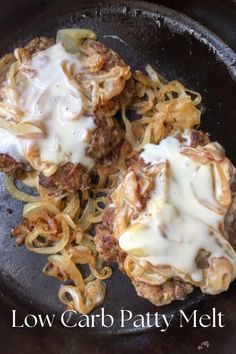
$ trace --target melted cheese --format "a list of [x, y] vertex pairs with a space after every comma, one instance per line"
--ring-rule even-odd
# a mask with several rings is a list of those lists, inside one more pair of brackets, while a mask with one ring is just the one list
[[148, 262], [155, 266], [162, 265], [168, 265], [192, 277], [193, 281], [198, 282], [202, 281], [202, 270], [198, 268], [195, 261], [200, 249], [211, 252], [211, 257], [226, 257], [235, 265], [236, 260], [235, 253], [219, 231], [219, 224], [222, 220], [222, 216], [211, 210], [199, 201], [203, 199], [214, 205], [215, 201], [213, 194], [214, 189], [211, 164], [202, 164], [181, 153], [181, 144], [175, 137], [167, 137], [159, 145], [147, 144], [141, 154], [144, 161], [153, 165], [168, 161], [170, 169], [170, 176], [165, 200], [160, 187], [163, 182], [161, 174], [156, 180], [155, 188], [145, 210], [119, 238], [119, 246], [128, 253], [135, 256], [136, 260], [143, 265]]
[[0, 153], [3, 154], [7, 154], [14, 158], [17, 161], [23, 161], [25, 160], [23, 146], [20, 140], [12, 134], [6, 130], [0, 128]]
[[23, 113], [22, 121], [38, 122], [43, 123], [46, 129], [46, 137], [40, 140], [31, 140], [15, 139], [6, 135], [5, 139], [9, 138], [9, 142], [5, 145], [9, 146], [9, 150], [5, 149], [10, 155], [18, 160], [24, 158], [24, 152], [26, 148], [33, 147], [38, 149], [42, 161], [50, 162], [57, 165], [67, 162], [80, 163], [89, 168], [93, 167], [93, 160], [86, 155], [88, 133], [93, 131], [95, 128], [93, 117], [84, 115], [83, 110], [83, 101], [78, 87], [68, 79], [68, 77], [63, 70], [63, 64], [73, 69], [74, 74], [78, 73], [81, 67], [78, 57], [72, 54], [66, 52], [61, 43], [59, 43], [50, 47], [46, 50], [40, 52], [33, 56], [26, 70], [20, 70], [16, 78], [18, 98], [16, 102], [14, 102]]

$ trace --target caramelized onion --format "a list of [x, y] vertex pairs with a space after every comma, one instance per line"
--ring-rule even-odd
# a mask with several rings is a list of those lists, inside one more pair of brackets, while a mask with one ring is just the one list
[[80, 45], [87, 39], [96, 39], [96, 35], [93, 31], [88, 29], [75, 28], [72, 28], [68, 29], [62, 29], [57, 31], [56, 40], [58, 42], [62, 42], [63, 45], [65, 49], [69, 52], [73, 53], [78, 52]]
[[39, 200], [39, 197], [36, 197], [28, 194], [24, 192], [19, 190], [16, 186], [14, 182], [14, 177], [9, 175], [5, 175], [5, 187], [7, 191], [10, 195], [16, 199], [20, 200], [24, 202], [30, 203], [35, 202]]

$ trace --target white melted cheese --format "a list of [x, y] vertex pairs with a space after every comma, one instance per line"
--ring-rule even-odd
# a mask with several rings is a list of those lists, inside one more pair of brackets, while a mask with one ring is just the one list
[[[222, 216], [211, 210], [198, 201], [204, 199], [212, 204], [215, 202], [213, 195], [213, 180], [210, 164], [202, 164], [192, 159], [181, 153], [181, 144], [175, 137], [168, 137], [162, 141], [159, 145], [147, 144], [141, 154], [141, 158], [147, 163], [154, 165], [168, 161], [170, 168], [170, 175], [166, 198], [163, 202], [163, 194], [160, 190], [160, 186], [162, 182], [162, 177], [157, 177], [155, 188], [147, 205], [146, 209], [133, 223], [128, 230], [119, 237], [119, 244], [122, 249], [128, 253], [136, 255], [136, 259], [143, 265], [148, 262], [155, 266], [162, 265], [169, 265], [180, 271], [190, 275], [194, 281], [199, 282], [202, 280], [202, 270], [198, 268], [195, 261], [200, 248], [210, 252], [212, 257], [219, 257], [223, 256], [229, 259], [235, 267], [235, 255], [228, 243], [223, 237], [219, 231], [219, 224], [222, 220]], [[143, 256], [137, 257], [137, 250]]]
[[18, 160], [24, 158], [23, 152], [27, 147], [32, 146], [36, 147], [39, 151], [40, 155], [42, 161], [46, 161], [57, 165], [67, 162], [80, 163], [89, 168], [93, 167], [93, 160], [86, 155], [86, 150], [88, 146], [87, 139], [88, 133], [93, 131], [95, 128], [93, 117], [84, 115], [82, 98], [79, 89], [74, 83], [69, 80], [61, 66], [65, 64], [73, 68], [73, 73], [78, 73], [80, 69], [80, 62], [77, 56], [66, 52], [61, 43], [58, 43], [45, 50], [40, 52], [33, 56], [26, 71], [20, 70], [16, 77], [18, 98], [16, 103], [23, 113], [23, 117], [22, 121], [39, 122], [43, 122], [47, 132], [46, 137], [40, 140], [31, 140], [15, 139], [6, 135], [5, 140], [9, 138], [9, 142], [5, 145], [11, 147], [8, 151], [1, 146], [1, 153], [5, 149], [12, 157]]
[[6, 130], [0, 128], [0, 153], [3, 154], [7, 154], [14, 158], [17, 161], [25, 161], [23, 147], [21, 141], [16, 137], [12, 134]]

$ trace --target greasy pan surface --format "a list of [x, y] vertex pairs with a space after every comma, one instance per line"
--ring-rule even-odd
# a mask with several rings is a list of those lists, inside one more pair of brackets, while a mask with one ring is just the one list
[[[30, 313], [55, 314], [58, 319], [65, 309], [56, 297], [60, 285], [55, 279], [43, 277], [41, 270], [47, 258], [29, 252], [23, 247], [18, 247], [10, 236], [10, 229], [21, 220], [22, 203], [12, 199], [5, 191], [1, 179], [0, 196], [0, 330], [0, 353], [7, 353], [74, 353], [99, 353], [129, 351], [155, 353], [180, 353], [199, 352], [198, 346], [204, 341], [209, 341], [209, 349], [205, 345], [200, 352], [215, 353], [235, 353], [233, 333], [236, 329], [236, 283], [232, 284], [228, 292], [215, 297], [205, 296], [196, 291], [183, 302], [176, 302], [158, 309], [145, 300], [138, 297], [127, 278], [114, 269], [114, 275], [107, 282], [107, 295], [104, 304], [105, 312], [112, 315], [115, 320], [114, 326], [107, 328], [102, 327], [98, 317], [95, 328], [83, 329], [78, 328], [67, 330], [58, 324], [49, 329], [11, 329], [11, 310], [16, 309], [20, 317]], [[168, 79], [177, 79], [193, 90], [199, 91], [203, 97], [202, 112], [202, 128], [210, 133], [212, 139], [216, 139], [224, 146], [229, 157], [236, 164], [235, 152], [236, 148], [235, 96], [236, 80], [236, 55], [227, 45], [211, 32], [193, 20], [172, 10], [148, 3], [128, 1], [119, 5], [118, 1], [100, 5], [95, 1], [10, 1], [9, 6], [2, 1], [1, 11], [6, 12], [5, 16], [1, 15], [0, 34], [0, 52], [2, 53], [21, 45], [38, 35], [54, 36], [58, 28], [77, 26], [91, 28], [98, 34], [99, 39], [115, 50], [135, 69], [143, 69], [148, 62]], [[168, 316], [174, 314], [175, 318], [167, 332], [161, 334], [160, 329], [134, 328], [131, 322], [121, 329], [119, 318], [121, 308], [132, 311], [133, 315], [159, 312]], [[181, 308], [187, 314], [198, 308], [200, 313], [210, 313], [213, 307], [225, 315], [225, 328], [193, 328], [189, 326], [179, 329], [178, 314]], [[227, 38], [227, 29], [223, 28], [223, 39]], [[170, 6], [171, 1], [161, 2]], [[101, 314], [101, 308], [93, 313]], [[12, 16], [17, 20], [15, 24]], [[191, 16], [189, 8], [187, 13]]]

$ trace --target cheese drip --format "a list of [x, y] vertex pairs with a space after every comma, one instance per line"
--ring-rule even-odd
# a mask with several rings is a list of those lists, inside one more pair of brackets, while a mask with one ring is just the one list
[[[164, 172], [158, 175], [155, 182], [155, 187], [146, 208], [124, 233], [119, 238], [119, 246], [143, 266], [149, 261], [153, 266], [168, 265], [182, 273], [190, 275], [194, 282], [201, 282], [203, 277], [203, 270], [197, 267], [196, 258], [200, 250], [210, 251], [210, 257], [225, 257], [230, 260], [234, 268], [234, 278], [235, 274], [236, 255], [234, 251], [228, 242], [219, 231], [219, 224], [222, 220], [222, 215], [218, 214], [199, 201], [203, 199], [213, 206], [217, 203], [214, 197], [214, 189], [211, 163], [204, 164], [181, 153], [184, 144], [174, 137], [166, 137], [159, 145], [149, 144], [145, 145], [140, 157], [147, 163], [154, 165], [162, 163], [169, 168], [167, 191], [163, 193]], [[216, 143], [216, 148], [220, 146]]]
[[85, 116], [83, 110], [83, 99], [78, 86], [75, 82], [68, 77], [63, 69], [65, 67], [73, 70], [74, 75], [80, 71], [81, 65], [78, 56], [66, 52], [61, 42], [32, 56], [31, 60], [26, 64], [22, 64], [16, 76], [16, 86], [17, 96], [9, 97], [11, 103], [19, 108], [23, 114], [21, 122], [29, 122], [43, 124], [46, 131], [45, 137], [40, 139], [27, 139], [13, 138], [7, 135], [5, 137], [7, 149], [1, 146], [0, 151], [7, 153], [17, 160], [26, 160], [25, 153], [27, 149], [33, 148], [38, 150], [41, 160], [57, 165], [67, 162], [80, 163], [89, 168], [93, 167], [93, 160], [86, 155], [88, 134], [95, 129], [95, 124], [92, 116]]

